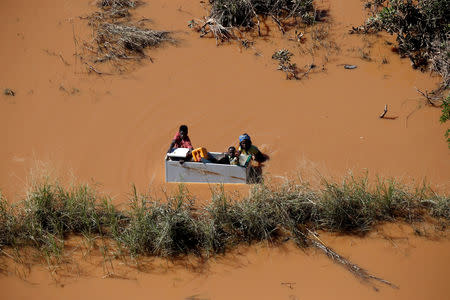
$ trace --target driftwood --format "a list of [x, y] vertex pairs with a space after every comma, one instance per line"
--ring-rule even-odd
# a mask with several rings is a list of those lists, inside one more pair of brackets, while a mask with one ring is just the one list
[[[307, 229], [310, 234], [314, 239], [309, 239], [311, 244], [316, 248], [320, 250], [325, 254], [331, 259], [344, 267], [357, 277], [365, 281], [375, 280], [382, 283], [394, 288], [398, 289], [398, 286], [386, 280], [371, 274], [366, 270], [351, 262], [337, 253], [332, 249], [326, 246], [318, 237], [315, 233], [308, 229]], [[374, 287], [377, 291], [379, 290], [375, 287]]]
[[386, 104], [384, 108], [384, 110], [380, 116], [378, 117], [382, 119], [387, 119], [394, 120], [398, 118], [398, 116], [391, 117], [387, 117], [386, 115], [388, 111], [388, 105]]
[[281, 286], [282, 285], [289, 287], [290, 289], [294, 289], [294, 285], [297, 283], [294, 282], [281, 282]]
[[11, 89], [7, 88], [5, 89], [4, 90], [4, 95], [9, 96], [15, 96], [15, 92]]
[[384, 118], [388, 110], [387, 105], [387, 103], [384, 108], [384, 109], [383, 113], [378, 117], [380, 118]]

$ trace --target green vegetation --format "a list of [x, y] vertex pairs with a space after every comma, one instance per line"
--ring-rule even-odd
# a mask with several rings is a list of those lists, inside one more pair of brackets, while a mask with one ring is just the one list
[[361, 278], [380, 280], [347, 260], [323, 244], [317, 237], [315, 230], [333, 231], [348, 234], [365, 234], [381, 222], [401, 220], [407, 222], [421, 221], [427, 215], [439, 220], [442, 229], [449, 225], [450, 217], [450, 197], [437, 195], [425, 185], [415, 189], [410, 189], [391, 180], [379, 180], [374, 186], [370, 186], [366, 177], [360, 178], [350, 177], [340, 184], [325, 182], [320, 190], [314, 190], [307, 185], [288, 182], [273, 187], [267, 184], [254, 185], [249, 196], [243, 199], [230, 199], [221, 187], [213, 191], [210, 204], [197, 207], [193, 198], [182, 184], [179, 190], [164, 201], [153, 199], [146, 195], [139, 194], [134, 187], [128, 210], [118, 210], [107, 197], [100, 196], [91, 188], [85, 185], [78, 185], [64, 188], [58, 183], [47, 180], [33, 185], [23, 201], [12, 206], [0, 195], [0, 250], [11, 248], [18, 252], [28, 248], [36, 249], [47, 260], [63, 255], [65, 239], [70, 235], [80, 235], [92, 240], [97, 237], [112, 242], [123, 255], [127, 253], [132, 257], [147, 255], [174, 258], [189, 254], [207, 257], [222, 253], [242, 243], [248, 244], [265, 241], [275, 244], [291, 239], [301, 247], [316, 247], [335, 261], [344, 266]]
[[[442, 109], [442, 114], [440, 118], [440, 122], [443, 123], [444, 123], [450, 119], [450, 95], [445, 99], [443, 100]], [[450, 147], [450, 129], [447, 129], [445, 136], [447, 139], [449, 149]]]
[[277, 60], [279, 64], [278, 66], [278, 70], [284, 71], [286, 75], [286, 79], [290, 79], [288, 80], [294, 79], [298, 80], [299, 79], [297, 75], [298, 73], [298, 69], [295, 63], [292, 63], [290, 60], [293, 55], [288, 49], [281, 49], [277, 51], [272, 55], [272, 59]]
[[197, 29], [195, 21], [192, 20], [189, 26], [196, 29], [201, 32], [201, 38], [211, 32], [216, 39], [216, 43], [231, 39], [241, 40], [244, 44], [246, 39], [242, 40], [233, 34], [233, 28], [238, 28], [239, 32], [247, 30], [257, 29], [258, 35], [261, 36], [261, 23], [265, 21], [268, 17], [273, 20], [283, 34], [285, 33], [287, 27], [293, 27], [302, 24], [310, 25], [321, 18], [324, 12], [315, 10], [312, 0], [210, 0], [211, 8], [209, 16], [202, 26]]
[[103, 8], [130, 8], [135, 7], [140, 4], [140, 1], [124, 0], [102, 0], [98, 2], [98, 6], [102, 7]]
[[278, 24], [281, 19], [295, 18], [300, 17], [303, 22], [309, 24], [313, 23], [315, 20], [315, 12], [312, 0], [228, 0], [211, 0], [210, 2], [212, 6], [210, 16], [212, 18], [225, 27], [247, 27], [251, 28], [255, 26], [259, 27], [260, 17], [264, 18], [269, 17], [273, 18]]
[[[444, 97], [450, 86], [450, 2], [447, 0], [368, 0], [365, 6], [372, 11], [372, 16], [367, 20], [365, 25], [353, 28], [350, 33], [371, 33], [378, 32], [383, 30], [391, 34], [395, 34], [398, 45], [398, 51], [400, 55], [411, 58], [410, 59], [414, 68], [420, 68], [423, 72], [428, 68], [438, 74], [442, 77], [442, 82], [440, 86], [429, 94], [419, 91], [427, 100], [430, 105], [443, 107], [443, 114], [441, 118], [442, 123], [446, 121], [445, 115], [448, 114], [448, 108], [449, 96]], [[450, 128], [445, 134], [450, 149]]]
[[419, 68], [424, 69], [428, 67], [442, 76], [442, 84], [438, 89], [434, 91], [434, 95], [440, 95], [450, 86], [450, 45], [449, 41], [450, 31], [450, 5], [448, 0], [420, 0], [416, 1], [408, 0], [371, 0], [366, 2], [366, 7], [370, 9], [373, 15], [367, 21], [365, 25], [353, 29], [353, 32], [367, 33], [376, 32], [383, 30], [397, 36], [398, 48], [400, 55], [409, 57], [412, 62], [414, 68]]

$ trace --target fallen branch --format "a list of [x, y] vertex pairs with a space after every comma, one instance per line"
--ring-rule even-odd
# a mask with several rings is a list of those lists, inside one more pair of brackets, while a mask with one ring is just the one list
[[390, 117], [385, 116], [388, 111], [388, 108], [387, 103], [384, 108], [384, 109], [383, 113], [378, 117], [382, 119], [387, 119], [394, 120], [398, 118], [398, 116]]
[[111, 75], [110, 73], [106, 73], [99, 71], [96, 69], [91, 65], [85, 62], [83, 63], [86, 64], [88, 66], [89, 70], [90, 70], [98, 74], [99, 75]]
[[316, 65], [313, 63], [312, 62], [309, 66], [308, 70], [302, 74], [302, 78], [307, 76], [310, 72], [312, 70], [316, 68]]
[[284, 36], [285, 32], [285, 31], [280, 21], [273, 15], [271, 15], [271, 17], [273, 20], [277, 25], [279, 29], [282, 33]]
[[387, 105], [387, 103], [384, 108], [384, 109], [383, 113], [378, 117], [380, 118], [384, 118], [388, 110]]
[[352, 263], [348, 260], [337, 253], [332, 249], [328, 247], [318, 238], [316, 234], [307, 228], [308, 232], [315, 238], [310, 240], [311, 244], [316, 248], [320, 250], [326, 254], [330, 258], [334, 261], [340, 264], [350, 271], [353, 274], [357, 277], [363, 280], [368, 281], [372, 279], [378, 281], [398, 290], [398, 286], [386, 280], [379, 277], [373, 275], [369, 273], [364, 269], [355, 264]]
[[70, 62], [69, 64], [63, 57], [61, 53], [58, 54], [60, 55], [58, 55], [61, 60], [66, 66], [70, 66]]
[[290, 288], [290, 289], [294, 289], [294, 288], [293, 286], [297, 283], [293, 282], [281, 282], [281, 285], [284, 285]]
[[439, 97], [431, 97], [428, 93], [428, 91], [426, 91], [424, 92], [417, 88], [416, 87], [417, 92], [421, 94], [427, 101], [428, 103], [434, 107], [440, 107], [440, 105], [436, 104], [435, 101], [441, 101], [441, 98]]

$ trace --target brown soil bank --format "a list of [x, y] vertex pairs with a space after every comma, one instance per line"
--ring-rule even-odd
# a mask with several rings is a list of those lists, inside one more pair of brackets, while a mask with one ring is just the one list
[[[151, 260], [148, 264], [145, 272], [138, 272], [133, 268], [114, 261], [115, 277], [101, 278], [104, 274], [102, 270], [100, 257], [88, 256], [78, 261], [82, 270], [73, 267], [70, 275], [59, 277], [59, 281], [55, 282], [49, 271], [42, 267], [35, 267], [25, 281], [15, 276], [0, 277], [0, 288], [5, 299], [91, 299], [102, 298], [114, 300], [127, 298], [136, 299], [305, 299], [411, 299], [446, 299], [450, 293], [450, 288], [447, 282], [450, 275], [450, 243], [448, 238], [442, 237], [436, 240], [418, 236], [410, 226], [388, 225], [380, 228], [365, 238], [339, 236], [324, 233], [320, 236], [323, 241], [368, 270], [398, 285], [398, 290], [380, 284], [375, 286], [361, 282], [345, 269], [333, 263], [326, 257], [311, 250], [301, 251], [290, 242], [279, 248], [271, 248], [264, 245], [242, 248], [227, 255], [210, 260], [206, 265], [191, 265], [188, 260], [173, 263], [159, 259]], [[55, 272], [68, 274], [64, 264]]]

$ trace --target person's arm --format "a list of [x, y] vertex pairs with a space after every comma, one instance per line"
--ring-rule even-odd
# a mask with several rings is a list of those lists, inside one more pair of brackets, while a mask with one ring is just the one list
[[189, 137], [187, 137], [185, 141], [185, 143], [188, 149], [192, 150], [194, 149], [192, 145]]
[[220, 164], [228, 164], [230, 163], [229, 159], [227, 155], [225, 155], [225, 156], [218, 160], [217, 163]]
[[168, 151], [167, 149], [167, 153], [171, 153], [172, 152], [176, 142], [177, 141], [173, 140], [170, 145]]
[[255, 161], [259, 162], [257, 163], [262, 163], [268, 160], [269, 158], [270, 157], [264, 154], [260, 151], [258, 149], [258, 151], [254, 156]]

